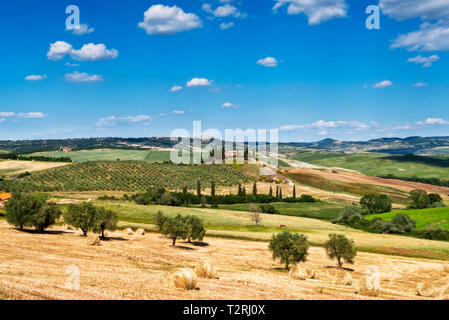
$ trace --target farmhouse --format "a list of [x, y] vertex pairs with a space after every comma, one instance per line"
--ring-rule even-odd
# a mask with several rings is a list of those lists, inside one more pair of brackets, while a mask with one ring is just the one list
[[67, 147], [60, 147], [60, 152], [73, 152], [75, 151], [71, 148]]
[[6, 201], [11, 198], [11, 194], [7, 193], [0, 193], [0, 208], [4, 208]]

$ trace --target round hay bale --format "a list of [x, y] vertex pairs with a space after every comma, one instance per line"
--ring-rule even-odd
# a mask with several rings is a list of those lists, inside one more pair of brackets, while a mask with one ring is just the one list
[[294, 266], [290, 269], [289, 273], [289, 277], [296, 280], [306, 280], [308, 277], [307, 271], [305, 268], [296, 266]]
[[89, 234], [87, 238], [87, 244], [92, 246], [96, 246], [100, 245], [100, 239], [98, 235], [94, 234]]
[[138, 230], [137, 228], [136, 234], [142, 236], [146, 234], [145, 230], [141, 228], [139, 228]]
[[443, 264], [443, 271], [447, 273], [449, 273], [449, 264], [445, 264], [444, 266]]
[[66, 224], [64, 227], [66, 230], [73, 230], [75, 229], [71, 226]]
[[175, 271], [170, 274], [168, 278], [170, 288], [171, 287], [187, 290], [192, 290], [196, 288], [197, 282], [197, 277], [193, 270], [191, 269], [182, 268], [182, 269], [175, 270]]
[[337, 272], [336, 276], [334, 280], [334, 283], [340, 285], [345, 285], [349, 286], [352, 285], [352, 276], [351, 274], [347, 272], [341, 271], [342, 272]]
[[375, 297], [378, 297], [380, 293], [380, 285], [378, 280], [377, 282], [374, 278], [370, 277], [365, 277], [361, 279], [359, 283], [359, 287], [357, 293], [363, 295]]
[[128, 228], [124, 229], [123, 233], [126, 235], [132, 235], [134, 234], [132, 229], [131, 228]]
[[200, 262], [196, 265], [194, 270], [196, 275], [199, 277], [207, 278], [211, 279], [213, 278], [217, 278], [217, 273], [216, 269], [214, 265], [207, 261], [202, 261], [204, 262]]
[[429, 282], [422, 282], [417, 285], [417, 293], [419, 296], [432, 298], [435, 297], [436, 297], [437, 293], [433, 285]]
[[315, 271], [315, 270], [308, 268], [306, 270], [308, 280], [309, 279], [316, 279], [317, 275]]

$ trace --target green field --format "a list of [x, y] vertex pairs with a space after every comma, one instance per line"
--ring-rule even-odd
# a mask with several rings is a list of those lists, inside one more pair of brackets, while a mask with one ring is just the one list
[[50, 192], [55, 191], [123, 191], [128, 192], [145, 191], [152, 187], [163, 187], [180, 190], [185, 186], [191, 189], [196, 188], [198, 178], [202, 183], [203, 188], [210, 187], [211, 181], [215, 181], [217, 186], [231, 186], [251, 181], [248, 177], [230, 166], [222, 165], [180, 165], [153, 163], [142, 161], [115, 161], [111, 162], [93, 162], [75, 163], [33, 174], [24, 178], [12, 180], [7, 180], [0, 182], [0, 189], [11, 191], [31, 192], [38, 191]]
[[[339, 217], [344, 207], [343, 205], [335, 203], [324, 202], [320, 201], [315, 203], [272, 203], [276, 210], [282, 215], [302, 217], [320, 219], [327, 220], [331, 220]], [[243, 211], [250, 211], [250, 204], [233, 204], [231, 205], [220, 205], [220, 209], [228, 210]]]
[[373, 219], [377, 217], [381, 218], [388, 221], [394, 218], [398, 214], [406, 214], [408, 215], [417, 222], [417, 229], [426, 229], [427, 226], [432, 223], [438, 223], [445, 229], [449, 231], [449, 207], [444, 207], [440, 208], [436, 208], [424, 209], [418, 210], [418, 209], [394, 211], [387, 213], [382, 214], [370, 215], [366, 216], [367, 219]]
[[40, 152], [31, 154], [31, 156], [61, 157], [70, 157], [73, 162], [104, 161], [115, 161], [119, 159], [123, 161], [131, 160], [140, 161], [161, 162], [170, 160], [170, 151], [137, 150], [102, 149], [95, 149], [93, 150], [85, 150], [73, 152], [61, 152], [57, 151], [51, 152]]
[[95, 204], [117, 212], [122, 227], [142, 227], [148, 230], [155, 230], [153, 223], [154, 215], [160, 210], [164, 215], [173, 216], [177, 214], [199, 216], [204, 222], [209, 236], [267, 241], [271, 238], [272, 234], [286, 230], [279, 227], [282, 224], [287, 226], [289, 231], [305, 234], [313, 245], [323, 245], [331, 232], [342, 233], [353, 239], [360, 251], [372, 252], [417, 257], [444, 259], [449, 260], [449, 242], [436, 241], [393, 235], [374, 234], [352, 229], [344, 226], [333, 224], [327, 221], [293, 216], [262, 214], [261, 226], [256, 226], [252, 220], [250, 212], [220, 209], [153, 206], [142, 206], [128, 202], [113, 201], [105, 202], [96, 200]]
[[394, 155], [375, 153], [345, 154], [333, 153], [295, 153], [295, 155], [289, 157], [292, 159], [326, 167], [338, 167], [360, 171], [366, 175], [375, 176], [384, 176], [391, 174], [400, 177], [409, 177], [416, 176], [422, 178], [430, 178], [435, 177], [444, 180], [449, 180], [449, 157], [433, 157], [400, 155]]

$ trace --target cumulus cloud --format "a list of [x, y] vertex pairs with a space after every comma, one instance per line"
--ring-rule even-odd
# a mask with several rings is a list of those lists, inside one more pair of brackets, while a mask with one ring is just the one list
[[69, 31], [73, 34], [77, 35], [81, 35], [93, 33], [95, 29], [90, 27], [86, 24], [80, 24], [79, 28], [77, 29], [73, 29], [67, 30], [66, 28], [66, 31]]
[[384, 88], [392, 86], [394, 84], [389, 80], [386, 80], [382, 81], [373, 85], [374, 88]]
[[75, 71], [75, 72], [64, 75], [67, 82], [99, 82], [103, 81], [103, 77], [100, 75], [91, 75], [87, 73], [83, 72], [82, 73]]
[[417, 56], [413, 58], [410, 58], [406, 61], [409, 63], [422, 64], [423, 69], [424, 68], [431, 67], [433, 63], [441, 59], [440, 58], [438, 55], [433, 55], [428, 57], [424, 57], [420, 55]]
[[142, 123], [146, 124], [153, 119], [150, 116], [146, 115], [136, 115], [138, 116], [133, 116], [121, 117], [111, 116], [103, 118], [100, 119], [96, 124], [96, 126], [101, 127], [108, 127], [120, 125], [126, 125]]
[[181, 90], [184, 88], [181, 86], [176, 85], [174, 86], [169, 90], [172, 92], [176, 92]]
[[276, 3], [272, 10], [275, 12], [281, 7], [288, 4], [287, 13], [293, 15], [304, 13], [308, 17], [308, 21], [309, 25], [317, 25], [329, 20], [337, 18], [341, 18], [346, 17], [347, 13], [347, 5], [344, 0], [276, 0]]
[[258, 60], [257, 63], [257, 64], [261, 65], [265, 67], [276, 67], [278, 63], [278, 61], [273, 57], [266, 57], [266, 58]]
[[429, 85], [426, 83], [420, 82], [418, 82], [414, 84], [413, 83], [412, 87], [425, 87]]
[[189, 87], [206, 86], [210, 86], [212, 83], [212, 81], [205, 78], [194, 78], [187, 82], [186, 86]]
[[420, 125], [449, 125], [449, 121], [439, 118], [427, 118], [425, 121], [421, 121], [416, 124]]
[[95, 61], [115, 59], [118, 57], [118, 51], [115, 49], [108, 50], [104, 44], [95, 44], [91, 43], [83, 45], [83, 47], [79, 50], [75, 50], [69, 43], [62, 41], [57, 41], [49, 46], [50, 48], [47, 54], [48, 59], [56, 61], [63, 59], [65, 56], [69, 55], [73, 60], [84, 61]]
[[220, 24], [220, 28], [223, 30], [225, 30], [233, 27], [235, 25], [233, 24], [235, 23], [231, 22], [226, 23], [224, 22]]
[[47, 115], [41, 112], [29, 112], [27, 113], [19, 113], [17, 116], [20, 118], [37, 119], [41, 118], [45, 118]]
[[213, 15], [213, 16], [221, 18], [229, 17], [240, 18], [244, 18], [248, 15], [245, 13], [240, 12], [236, 7], [229, 4], [226, 4], [222, 6], [217, 7], [214, 11], [209, 3], [204, 3], [202, 7], [202, 10]]
[[144, 14], [144, 20], [137, 25], [149, 34], [153, 34], [170, 35], [189, 30], [202, 27], [202, 23], [199, 17], [192, 13], [186, 13], [180, 8], [176, 6], [171, 7], [158, 4], [150, 7]]
[[44, 75], [29, 75], [25, 77], [25, 80], [30, 81], [38, 81], [43, 80], [48, 76]]
[[57, 61], [62, 59], [72, 51], [73, 49], [72, 45], [64, 41], [56, 41], [50, 45], [49, 51], [47, 52], [47, 56], [49, 60], [52, 60]]

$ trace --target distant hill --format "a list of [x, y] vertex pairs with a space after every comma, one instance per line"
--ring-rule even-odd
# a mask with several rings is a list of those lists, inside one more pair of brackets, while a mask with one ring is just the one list
[[308, 143], [284, 143], [280, 145], [280, 152], [286, 152], [290, 149], [293, 151], [312, 151], [335, 152], [346, 152], [350, 153], [371, 152], [394, 154], [414, 154], [445, 155], [449, 154], [449, 137], [410, 137], [406, 138], [383, 138], [366, 141], [341, 141], [330, 139], [326, 139], [321, 141]]
[[[289, 150], [298, 151], [348, 152], [348, 153], [371, 152], [376, 152], [392, 154], [423, 154], [436, 155], [440, 154], [445, 155], [449, 154], [449, 137], [410, 137], [406, 138], [382, 138], [365, 141], [342, 141], [331, 139], [326, 139], [318, 142], [290, 143], [280, 143], [280, 151], [285, 152]], [[172, 148], [177, 142], [171, 141], [169, 137], [157, 137], [129, 138], [110, 137], [106, 138], [90, 138], [68, 139], [40, 140], [0, 141], [0, 150], [21, 154], [50, 151], [56, 151], [63, 147], [67, 147], [76, 150], [103, 149], [103, 148], [118, 149], [130, 149], [134, 150], [143, 149], [151, 147], [166, 148]]]

